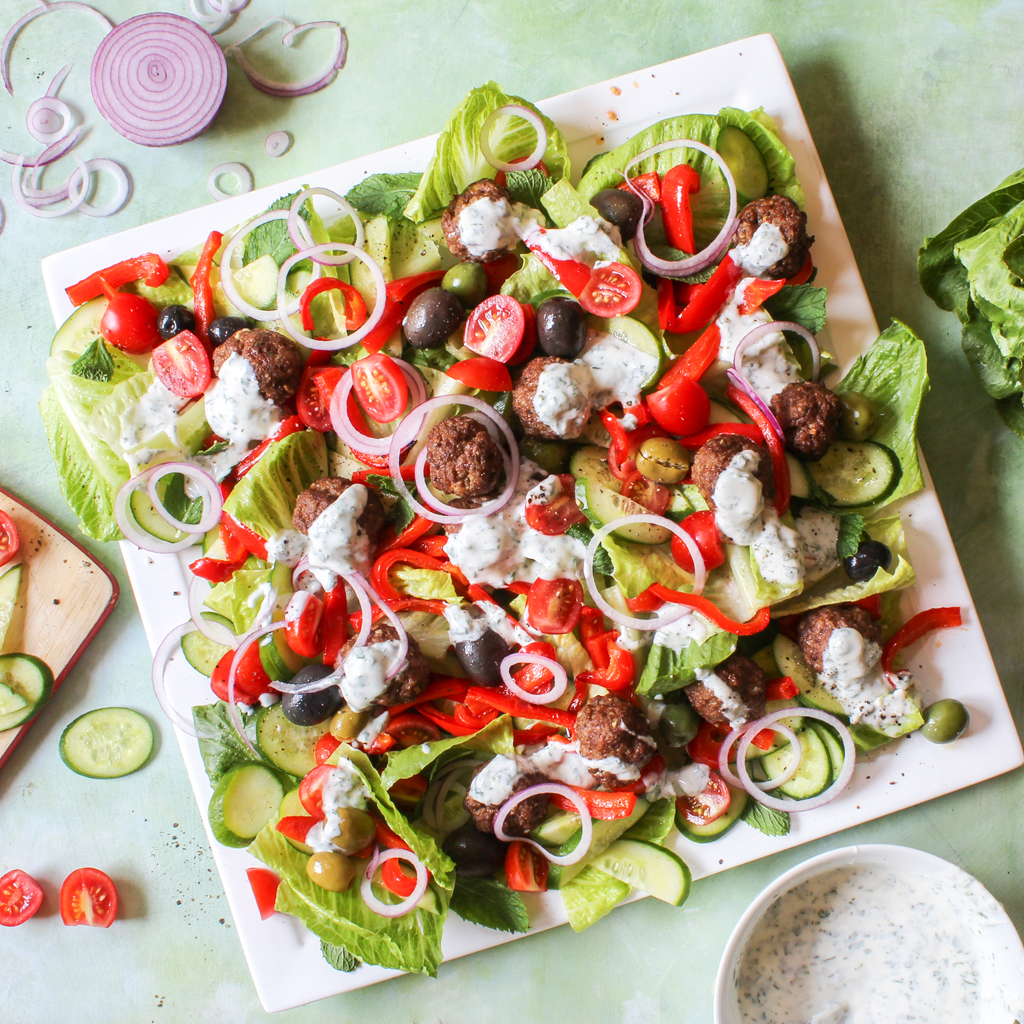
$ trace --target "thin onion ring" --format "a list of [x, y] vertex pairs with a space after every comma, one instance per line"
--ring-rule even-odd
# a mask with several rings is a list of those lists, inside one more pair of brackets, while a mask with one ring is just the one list
[[[768, 782], [754, 784], [764, 792], [777, 788], [790, 780], [796, 773], [802, 760], [802, 746], [798, 741], [797, 735], [786, 726], [772, 724], [763, 727], [778, 733], [788, 740], [795, 755], [780, 776]], [[751, 735], [756, 736], [761, 730], [761, 719], [754, 722], [732, 730], [722, 744], [719, 753], [718, 766], [719, 774], [731, 785], [742, 789], [743, 783], [730, 768], [728, 763], [729, 753], [737, 740], [748, 731], [755, 730]]]
[[264, 144], [265, 151], [268, 156], [275, 158], [285, 155], [291, 147], [292, 143], [292, 139], [289, 133], [284, 131], [275, 131], [268, 134], [265, 139]]
[[[360, 884], [360, 894], [369, 909], [380, 916], [388, 918], [397, 918], [414, 910], [426, 892], [429, 876], [427, 869], [416, 855], [410, 850], [396, 848], [376, 853], [367, 866]], [[384, 862], [391, 859], [403, 859], [415, 868], [417, 876], [416, 885], [411, 895], [397, 904], [388, 904], [378, 899], [372, 890], [372, 881], [377, 868]]]
[[193, 575], [189, 583], [188, 592], [188, 605], [192, 623], [199, 632], [208, 639], [219, 645], [235, 649], [243, 639], [230, 630], [222, 623], [206, 619], [202, 613], [203, 603], [200, 599], [199, 590], [203, 582], [212, 588], [209, 582], [198, 576]]
[[[495, 836], [503, 842], [523, 841], [535, 848], [552, 863], [565, 866], [576, 863], [582, 859], [589, 850], [593, 836], [593, 827], [591, 815], [582, 798], [567, 785], [556, 783], [541, 783], [526, 788], [516, 793], [502, 805], [495, 819], [493, 829]], [[511, 811], [523, 800], [542, 794], [550, 794], [561, 795], [573, 803], [581, 817], [581, 837], [576, 847], [569, 853], [563, 856], [556, 855], [541, 844], [527, 837], [509, 835], [504, 832], [503, 826]]]
[[[247, 166], [239, 162], [232, 161], [219, 164], [212, 168], [207, 178], [207, 187], [210, 194], [217, 202], [250, 192], [253, 188], [253, 174]], [[234, 175], [239, 185], [238, 191], [231, 193], [226, 192], [220, 189], [217, 184], [218, 179], [225, 174]]]
[[85, 125], [79, 124], [73, 129], [71, 133], [59, 142], [53, 144], [45, 150], [33, 161], [25, 163], [23, 155], [14, 154], [0, 149], [0, 160], [13, 166], [20, 158], [25, 168], [39, 168], [55, 161], [67, 153], [77, 142], [84, 129]]
[[766, 420], [769, 427], [780, 441], [784, 443], [784, 435], [781, 425], [767, 403], [759, 396], [750, 383], [740, 372], [731, 367], [726, 370], [726, 376], [730, 383], [749, 397], [752, 402], [757, 406]]
[[[475, 758], [465, 758], [444, 766], [444, 773], [430, 784], [424, 795], [422, 814], [428, 826], [438, 831], [445, 831], [443, 817], [443, 804], [447, 796], [447, 784], [452, 781], [463, 771], [476, 768], [483, 762]], [[452, 829], [457, 828], [468, 819], [468, 812]]]
[[372, 616], [371, 597], [367, 588], [362, 585], [361, 577], [353, 573], [339, 575], [338, 579], [345, 582], [353, 591], [360, 605], [361, 615], [360, 629], [357, 635], [353, 648], [365, 646], [372, 624]]
[[[354, 246], [359, 249], [365, 248], [365, 234], [362, 219], [353, 206], [341, 195], [325, 187], [311, 187], [303, 190], [294, 199], [288, 212], [288, 229], [293, 244], [298, 250], [304, 247], [297, 223], [301, 206], [306, 200], [314, 195], [319, 195], [334, 200], [352, 220], [356, 231]], [[323, 260], [318, 256], [314, 255], [310, 257], [312, 262], [335, 266], [347, 265], [355, 256], [351, 257], [343, 263], [338, 264]]]
[[117, 213], [128, 199], [131, 189], [130, 181], [124, 168], [115, 161], [105, 158], [92, 158], [85, 161], [73, 171], [69, 179], [67, 189], [71, 189], [80, 174], [98, 170], [108, 170], [117, 182], [117, 190], [112, 200], [105, 207], [97, 207], [87, 202], [80, 203], [78, 211], [90, 217], [102, 218]]
[[234, 652], [229, 673], [227, 687], [229, 716], [239, 736], [247, 748], [258, 758], [263, 759], [245, 733], [244, 727], [235, 700], [235, 690], [237, 671], [241, 660], [251, 645], [266, 635], [286, 625], [283, 621], [253, 631], [244, 637]]
[[[26, 127], [29, 133], [36, 141], [46, 145], [50, 145], [63, 139], [69, 134], [73, 126], [73, 118], [69, 107], [65, 102], [54, 97], [47, 95], [37, 99], [30, 104], [26, 116]], [[61, 121], [60, 127], [54, 131], [48, 132], [40, 128], [37, 122], [37, 114], [47, 111], [56, 115]]]
[[[499, 672], [506, 687], [522, 699], [533, 704], [544, 705], [549, 704], [563, 695], [568, 685], [568, 679], [566, 671], [558, 662], [542, 655], [522, 651], [508, 655], [500, 662]], [[539, 693], [531, 693], [520, 686], [511, 675], [510, 665], [521, 663], [537, 664], [551, 672], [554, 677], [550, 689]]]
[[[498, 108], [487, 117], [481, 128], [479, 138], [479, 148], [486, 161], [497, 170], [506, 172], [527, 170], [536, 167], [541, 161], [547, 149], [548, 139], [547, 131], [540, 116], [523, 104], [507, 104]], [[497, 159], [494, 155], [489, 142], [489, 132], [496, 120], [502, 116], [517, 116], [526, 121], [537, 131], [537, 143], [534, 150], [526, 159], [516, 163], [510, 163]]]
[[[193, 534], [204, 534], [213, 528], [220, 521], [223, 502], [219, 486], [210, 474], [189, 463], [172, 463], [160, 463], [148, 474], [147, 491], [157, 513], [170, 525], [182, 532]], [[195, 481], [202, 491], [204, 513], [199, 523], [195, 525], [183, 523], [168, 512], [162, 503], [157, 492], [157, 485], [163, 477], [177, 472]]]
[[22, 191], [22, 185], [23, 157], [19, 155], [13, 168], [11, 185], [14, 198], [18, 205], [27, 212], [38, 218], [51, 219], [63, 216], [76, 210], [82, 205], [88, 192], [90, 179], [89, 174], [84, 162], [76, 155], [83, 177], [83, 183], [74, 200], [69, 197], [70, 205], [60, 210], [42, 210], [32, 205]]
[[152, 680], [154, 692], [158, 702], [165, 715], [174, 727], [195, 738], [196, 734], [193, 722], [184, 718], [172, 705], [166, 692], [166, 684], [165, 679], [167, 666], [184, 635], [193, 631], [193, 622], [187, 621], [169, 631], [159, 645], [155, 654], [152, 669]]

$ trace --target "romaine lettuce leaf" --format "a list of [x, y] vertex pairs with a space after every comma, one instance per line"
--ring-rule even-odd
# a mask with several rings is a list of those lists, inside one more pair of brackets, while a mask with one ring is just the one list
[[696, 668], [712, 668], [728, 657], [735, 651], [737, 639], [735, 635], [721, 631], [709, 636], [702, 644], [692, 640], [678, 652], [670, 648], [655, 644], [650, 651], [641, 677], [635, 689], [639, 693], [649, 695], [668, 693], [688, 685], [696, 680]]
[[259, 612], [261, 604], [260, 600], [249, 603], [259, 587], [270, 581], [273, 570], [257, 559], [250, 557], [243, 568], [236, 571], [228, 581], [214, 586], [209, 592], [204, 603], [208, 609], [231, 620], [235, 634], [241, 636], [249, 632]]
[[794, 159], [780, 139], [773, 119], [760, 108], [749, 113], [738, 108], [726, 107], [718, 111], [717, 118], [721, 124], [737, 127], [747, 135], [758, 149], [768, 169], [769, 192], [785, 196], [793, 200], [802, 209], [804, 205], [804, 194], [796, 175]]
[[610, 557], [613, 565], [613, 578], [627, 599], [634, 599], [656, 582], [677, 590], [688, 590], [692, 588], [692, 575], [685, 573], [672, 558], [669, 545], [644, 545], [622, 541], [610, 534], [603, 539], [602, 544]]
[[117, 384], [106, 399], [96, 405], [88, 419], [87, 429], [119, 455], [123, 455], [125, 450], [121, 444], [121, 429], [120, 416], [129, 409], [138, 404], [139, 400], [156, 379], [152, 373], [141, 371]]
[[630, 893], [631, 887], [589, 864], [559, 890], [572, 928], [576, 932], [581, 932], [599, 920], [625, 899]]
[[[193, 707], [192, 714], [200, 752], [206, 772], [212, 786], [216, 787], [221, 778], [237, 764], [254, 763], [269, 765], [277, 772], [282, 771], [264, 758], [257, 758], [242, 742], [231, 720], [227, 704], [221, 700], [212, 704]], [[252, 744], [257, 747], [256, 726], [257, 714], [239, 711], [244, 731]]]
[[501, 289], [502, 294], [510, 295], [522, 304], [531, 303], [537, 305], [543, 299], [557, 295], [571, 296], [569, 292], [561, 286], [557, 279], [548, 271], [533, 252], [522, 256], [519, 269], [504, 282]]
[[426, 569], [400, 563], [393, 566], [389, 574], [390, 579], [396, 590], [405, 596], [426, 599], [438, 599], [448, 602], [457, 602], [461, 600], [455, 589], [450, 574], [443, 571]]

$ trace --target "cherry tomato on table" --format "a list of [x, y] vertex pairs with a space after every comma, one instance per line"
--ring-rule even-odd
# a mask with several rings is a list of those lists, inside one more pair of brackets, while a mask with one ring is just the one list
[[379, 353], [359, 360], [352, 365], [353, 389], [362, 408], [378, 423], [390, 423], [401, 415], [405, 410], [408, 399], [408, 383], [400, 367], [387, 355]]
[[486, 299], [474, 308], [465, 327], [464, 344], [471, 352], [505, 363], [515, 353], [523, 338], [525, 329], [525, 317], [522, 306], [513, 297], [498, 294]]
[[636, 307], [641, 297], [642, 285], [638, 274], [630, 268], [618, 263], [613, 263], [593, 270], [589, 281], [579, 297], [579, 302], [587, 312], [597, 316], [607, 318], [627, 315]]
[[65, 879], [60, 891], [60, 912], [64, 924], [71, 926], [83, 925], [108, 928], [113, 923], [117, 915], [118, 899], [116, 888], [109, 876], [97, 869], [88, 867], [75, 870]]
[[43, 893], [37, 882], [25, 872], [18, 869], [13, 869], [0, 878], [0, 926], [13, 927], [22, 924], [36, 913], [42, 903]]
[[539, 579], [531, 584], [528, 595], [528, 615], [531, 626], [544, 634], [555, 635], [565, 634], [573, 630], [581, 617], [583, 606], [583, 591], [579, 581], [567, 579], [547, 580]]
[[167, 341], [157, 346], [152, 353], [153, 369], [156, 376], [167, 389], [180, 397], [189, 398], [202, 394], [210, 383], [212, 374], [211, 361], [200, 339], [191, 331], [183, 330]]
[[15, 524], [8, 514], [0, 511], [0, 567], [13, 560], [19, 549], [19, 536]]

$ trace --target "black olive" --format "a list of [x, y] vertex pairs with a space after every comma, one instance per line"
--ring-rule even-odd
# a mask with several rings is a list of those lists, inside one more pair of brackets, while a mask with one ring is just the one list
[[880, 542], [868, 539], [861, 542], [856, 553], [844, 560], [844, 567], [847, 574], [852, 580], [863, 581], [870, 579], [879, 567], [887, 571], [892, 561], [892, 552], [888, 547]]
[[467, 823], [449, 834], [442, 844], [442, 851], [455, 862], [455, 873], [458, 878], [482, 878], [495, 874], [504, 864], [507, 848], [494, 834], [481, 832], [472, 824]]
[[[292, 723], [301, 726], [312, 726], [324, 721], [335, 713], [344, 701], [338, 687], [333, 685], [322, 690], [305, 693], [283, 693], [281, 703], [282, 714]], [[297, 684], [306, 683], [321, 679], [330, 674], [332, 670], [329, 666], [322, 664], [312, 664], [301, 669], [289, 682]]]
[[545, 354], [571, 360], [580, 354], [586, 342], [588, 328], [586, 315], [579, 303], [566, 296], [555, 296], [542, 302], [536, 312], [537, 343]]
[[434, 287], [423, 292], [412, 301], [403, 321], [403, 331], [409, 344], [416, 348], [424, 349], [442, 345], [450, 337], [465, 315], [463, 307], [457, 296], [441, 287]]
[[456, 656], [462, 668], [476, 684], [488, 687], [496, 687], [502, 683], [499, 667], [502, 660], [513, 651], [501, 636], [489, 628], [477, 639], [458, 642], [454, 646]]
[[185, 330], [194, 331], [195, 327], [195, 320], [194, 313], [185, 306], [177, 305], [170, 305], [161, 310], [157, 319], [157, 331], [162, 339], [167, 340]]
[[237, 331], [250, 328], [253, 324], [246, 318], [231, 316], [225, 316], [213, 320], [208, 327], [208, 334], [211, 344], [215, 347], [225, 342]]
[[590, 199], [591, 204], [603, 218], [618, 227], [624, 244], [634, 237], [643, 212], [643, 203], [637, 194], [616, 188], [601, 190]]

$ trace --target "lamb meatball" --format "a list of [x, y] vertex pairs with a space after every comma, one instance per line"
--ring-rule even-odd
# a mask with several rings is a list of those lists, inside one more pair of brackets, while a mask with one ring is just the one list
[[804, 462], [819, 461], [837, 438], [842, 408], [839, 398], [824, 385], [812, 382], [799, 382], [786, 385], [783, 390], [771, 398], [770, 405], [783, 430], [786, 447]]
[[272, 330], [247, 328], [237, 331], [214, 350], [212, 359], [214, 374], [219, 375], [223, 365], [232, 354], [238, 354], [249, 362], [255, 373], [261, 396], [281, 406], [295, 395], [298, 389], [303, 369], [303, 356], [297, 345], [289, 338]]
[[440, 421], [429, 433], [427, 443], [427, 460], [430, 466], [430, 480], [444, 492], [465, 498], [486, 497], [496, 489], [503, 466], [501, 449], [483, 424], [466, 415], [459, 415]]
[[[491, 241], [489, 227], [497, 220], [504, 218], [506, 224], [512, 205], [507, 190], [490, 178], [483, 178], [473, 183], [451, 201], [442, 217], [442, 227], [448, 247], [452, 254], [461, 259], [480, 263], [493, 262], [514, 251], [518, 242], [516, 234], [508, 226], [500, 232], [497, 247], [488, 248], [485, 243]], [[476, 212], [481, 213], [482, 230], [478, 232], [466, 230], [468, 217], [460, 224], [460, 216], [465, 209], [479, 202], [486, 205]]]
[[762, 484], [763, 494], [767, 500], [774, 494], [773, 473], [771, 459], [767, 450], [742, 435], [732, 434], [720, 434], [710, 439], [698, 449], [693, 459], [691, 470], [692, 480], [713, 512], [716, 508], [713, 495], [720, 474], [728, 468], [733, 458], [743, 451], [754, 451], [759, 456], [755, 474]]
[[[410, 701], [420, 695], [428, 684], [430, 673], [426, 659], [414, 638], [409, 636], [405, 665], [397, 675], [389, 681], [386, 690], [371, 702], [371, 706], [381, 707], [385, 708]], [[367, 645], [399, 640], [398, 632], [389, 622], [381, 621], [372, 626], [366, 641]], [[342, 647], [339, 653], [339, 664], [354, 647], [356, 637], [352, 637]]]
[[571, 362], [555, 357], [544, 356], [532, 359], [528, 362], [514, 388], [512, 397], [513, 407], [527, 435], [548, 440], [562, 440], [579, 436], [591, 414], [590, 393], [580, 370]]
[[867, 610], [855, 605], [834, 605], [817, 608], [808, 612], [801, 618], [798, 628], [798, 642], [809, 665], [819, 674], [823, 668], [823, 658], [833, 631], [840, 628], [854, 628], [867, 640], [879, 644], [881, 639], [881, 632], [878, 624], [873, 621]]
[[[774, 279], [784, 279], [792, 276], [803, 267], [814, 238], [806, 233], [806, 216], [790, 198], [778, 195], [771, 195], [752, 201], [739, 213], [739, 222], [734, 238], [734, 246], [748, 246], [761, 224], [773, 224], [779, 231], [788, 249], [787, 255], [765, 268], [758, 267], [758, 276]], [[756, 268], [746, 267], [750, 271]]]
[[[639, 777], [640, 771], [651, 759], [657, 750], [646, 715], [636, 706], [609, 692], [592, 698], [585, 703], [577, 715], [576, 732], [580, 754], [598, 785], [607, 788], [614, 788]], [[622, 771], [618, 774], [599, 767], [595, 769], [594, 762], [615, 758], [626, 769], [637, 769], [634, 779], [626, 778], [628, 771]]]
[[692, 707], [703, 719], [713, 725], [732, 725], [761, 718], [765, 711], [766, 678], [762, 669], [751, 659], [741, 654], [733, 654], [714, 668], [713, 672], [733, 693], [736, 700], [744, 706], [725, 705], [714, 689], [703, 682], [696, 682], [683, 689]]
[[[300, 493], [297, 499], [292, 518], [294, 528], [306, 536], [314, 520], [352, 486], [353, 482], [340, 477], [326, 477], [316, 481], [308, 488]], [[376, 546], [379, 534], [385, 524], [385, 513], [378, 494], [373, 488], [367, 487], [367, 499], [365, 508], [357, 520], [357, 525], [367, 534], [371, 550]]]
[[[499, 811], [508, 798], [528, 787], [548, 781], [544, 775], [534, 769], [522, 758], [499, 755], [476, 770], [463, 803], [480, 832], [493, 833], [495, 820]], [[548, 794], [541, 794], [521, 801], [509, 814], [504, 823], [503, 830], [507, 835], [524, 836], [543, 821], [547, 814]], [[497, 802], [485, 802], [479, 797], [498, 796]]]

